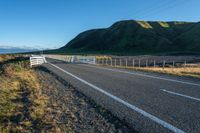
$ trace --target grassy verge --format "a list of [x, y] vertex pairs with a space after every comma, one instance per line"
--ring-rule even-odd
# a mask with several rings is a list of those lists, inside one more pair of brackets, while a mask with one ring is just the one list
[[195, 67], [197, 68], [193, 67], [195, 68], [191, 67], [177, 68], [164, 68], [164, 69], [159, 67], [155, 67], [155, 68], [150, 67], [148, 68], [138, 68], [138, 70], [146, 71], [155, 72], [167, 74], [178, 76], [183, 76], [187, 77], [200, 78], [200, 67]]
[[23, 131], [32, 132], [39, 131], [39, 133], [48, 122], [42, 118], [46, 115], [45, 113], [45, 109], [48, 97], [42, 94], [39, 82], [37, 76], [34, 72], [34, 70], [29, 69], [29, 65], [28, 61], [24, 58], [11, 56], [0, 56], [0, 112], [0, 132], [25, 132]]
[[167, 74], [178, 76], [183, 76], [187, 77], [200, 78], [200, 66], [196, 64], [191, 65], [193, 66], [189, 65], [191, 66], [179, 67], [165, 67], [164, 69], [161, 67], [134, 67], [118, 66], [112, 66], [118, 68], [122, 68], [134, 70], [145, 71], [149, 72], [153, 72]]

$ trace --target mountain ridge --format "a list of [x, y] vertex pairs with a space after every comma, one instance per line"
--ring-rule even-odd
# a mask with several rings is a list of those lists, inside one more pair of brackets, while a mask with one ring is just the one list
[[196, 22], [172, 21], [168, 22], [160, 21], [144, 21], [126, 20], [122, 20], [124, 21], [119, 21], [107, 28], [95, 29], [85, 31], [81, 33], [64, 46], [60, 48], [60, 50], [71, 51], [85, 52], [90, 51], [98, 51], [117, 52], [125, 52], [136, 53], [141, 52], [145, 53], [154, 52], [173, 52], [177, 51], [181, 52], [183, 51], [196, 52], [200, 52], [200, 22]]
[[38, 51], [38, 49], [29, 48], [25, 47], [27, 48], [14, 47], [8, 46], [4, 46], [0, 45], [0, 54], [11, 54], [18, 53], [33, 52]]

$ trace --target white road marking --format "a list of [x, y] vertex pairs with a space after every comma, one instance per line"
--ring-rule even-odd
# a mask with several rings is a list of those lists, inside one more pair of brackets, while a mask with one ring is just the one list
[[108, 92], [88, 82], [82, 79], [67, 71], [53, 64], [48, 62], [51, 65], [67, 74], [74, 78], [91, 87], [96, 90], [113, 99], [129, 108], [137, 112], [138, 113], [139, 113], [145, 117], [146, 117], [168, 129], [176, 133], [185, 133], [184, 131], [174, 126], [169, 123], [164, 121], [153, 115], [152, 115], [149, 113], [133, 105], [132, 105], [129, 103], [121, 99], [116, 96], [115, 96]]
[[193, 97], [186, 95], [174, 92], [163, 89], [161, 89], [162, 91], [175, 95], [183, 97], [190, 99], [195, 100], [200, 102], [200, 99], [198, 98]]
[[190, 85], [196, 86], [200, 87], [200, 84], [193, 83], [189, 82], [183, 81], [172, 79], [166, 78], [155, 76], [154, 76], [143, 74], [136, 73], [125, 71], [114, 69], [102, 67], [94, 66], [92, 65], [80, 64], [84, 66], [92, 67], [100, 69], [110, 70], [111, 71], [124, 73], [134, 75], [146, 77], [157, 79], [165, 80], [168, 81], [180, 83]]

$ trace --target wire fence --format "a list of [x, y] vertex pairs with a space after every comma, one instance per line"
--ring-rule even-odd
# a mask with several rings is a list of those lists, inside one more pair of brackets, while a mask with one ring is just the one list
[[173, 61], [159, 60], [160, 61], [156, 60], [149, 60], [141, 59], [125, 58], [101, 58], [103, 59], [98, 59], [96, 60], [96, 64], [105, 65], [116, 67], [120, 67], [118, 66], [125, 67], [140, 67], [138, 68], [143, 67], [160, 67], [164, 69], [164, 68], [169, 67], [167, 68], [172, 67], [172, 68], [175, 67], [200, 67], [200, 61], [198, 62], [194, 62], [190, 61], [192, 62], [182, 61], [177, 61], [171, 60]]
[[200, 57], [180, 57], [182, 56], [174, 57], [157, 57], [159, 56], [153, 57], [149, 57], [149, 55], [147, 59], [147, 56], [143, 57], [119, 57], [119, 56], [115, 58], [116, 57], [106, 56], [90, 56], [64, 55], [44, 55], [45, 57], [50, 58], [61, 60], [70, 63], [84, 63], [101, 65], [105, 65], [115, 67], [129, 67], [146, 68], [150, 67], [161, 68], [177, 68], [192, 67], [196, 67], [200, 68]]

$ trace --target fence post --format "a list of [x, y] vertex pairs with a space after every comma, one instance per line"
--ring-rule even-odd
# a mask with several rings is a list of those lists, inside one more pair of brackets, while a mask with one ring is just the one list
[[120, 59], [120, 67], [122, 65], [121, 58]]
[[163, 71], [165, 67], [165, 61], [163, 61]]
[[146, 60], [146, 67], [148, 67], [148, 60]]
[[138, 62], [138, 66], [140, 69], [140, 58]]
[[132, 64], [133, 62], [133, 68], [135, 66], [135, 62], [133, 58]]
[[112, 57], [111, 59], [111, 67], [112, 65]]
[[126, 68], [127, 66], [127, 57], [126, 59]]
[[[95, 64], [98, 64], [98, 59], [96, 57]], [[68, 61], [67, 60], [67, 62], [68, 62]]]
[[184, 67], [186, 67], [186, 60], [184, 63]]
[[115, 59], [115, 68], [116, 66], [116, 57]]

